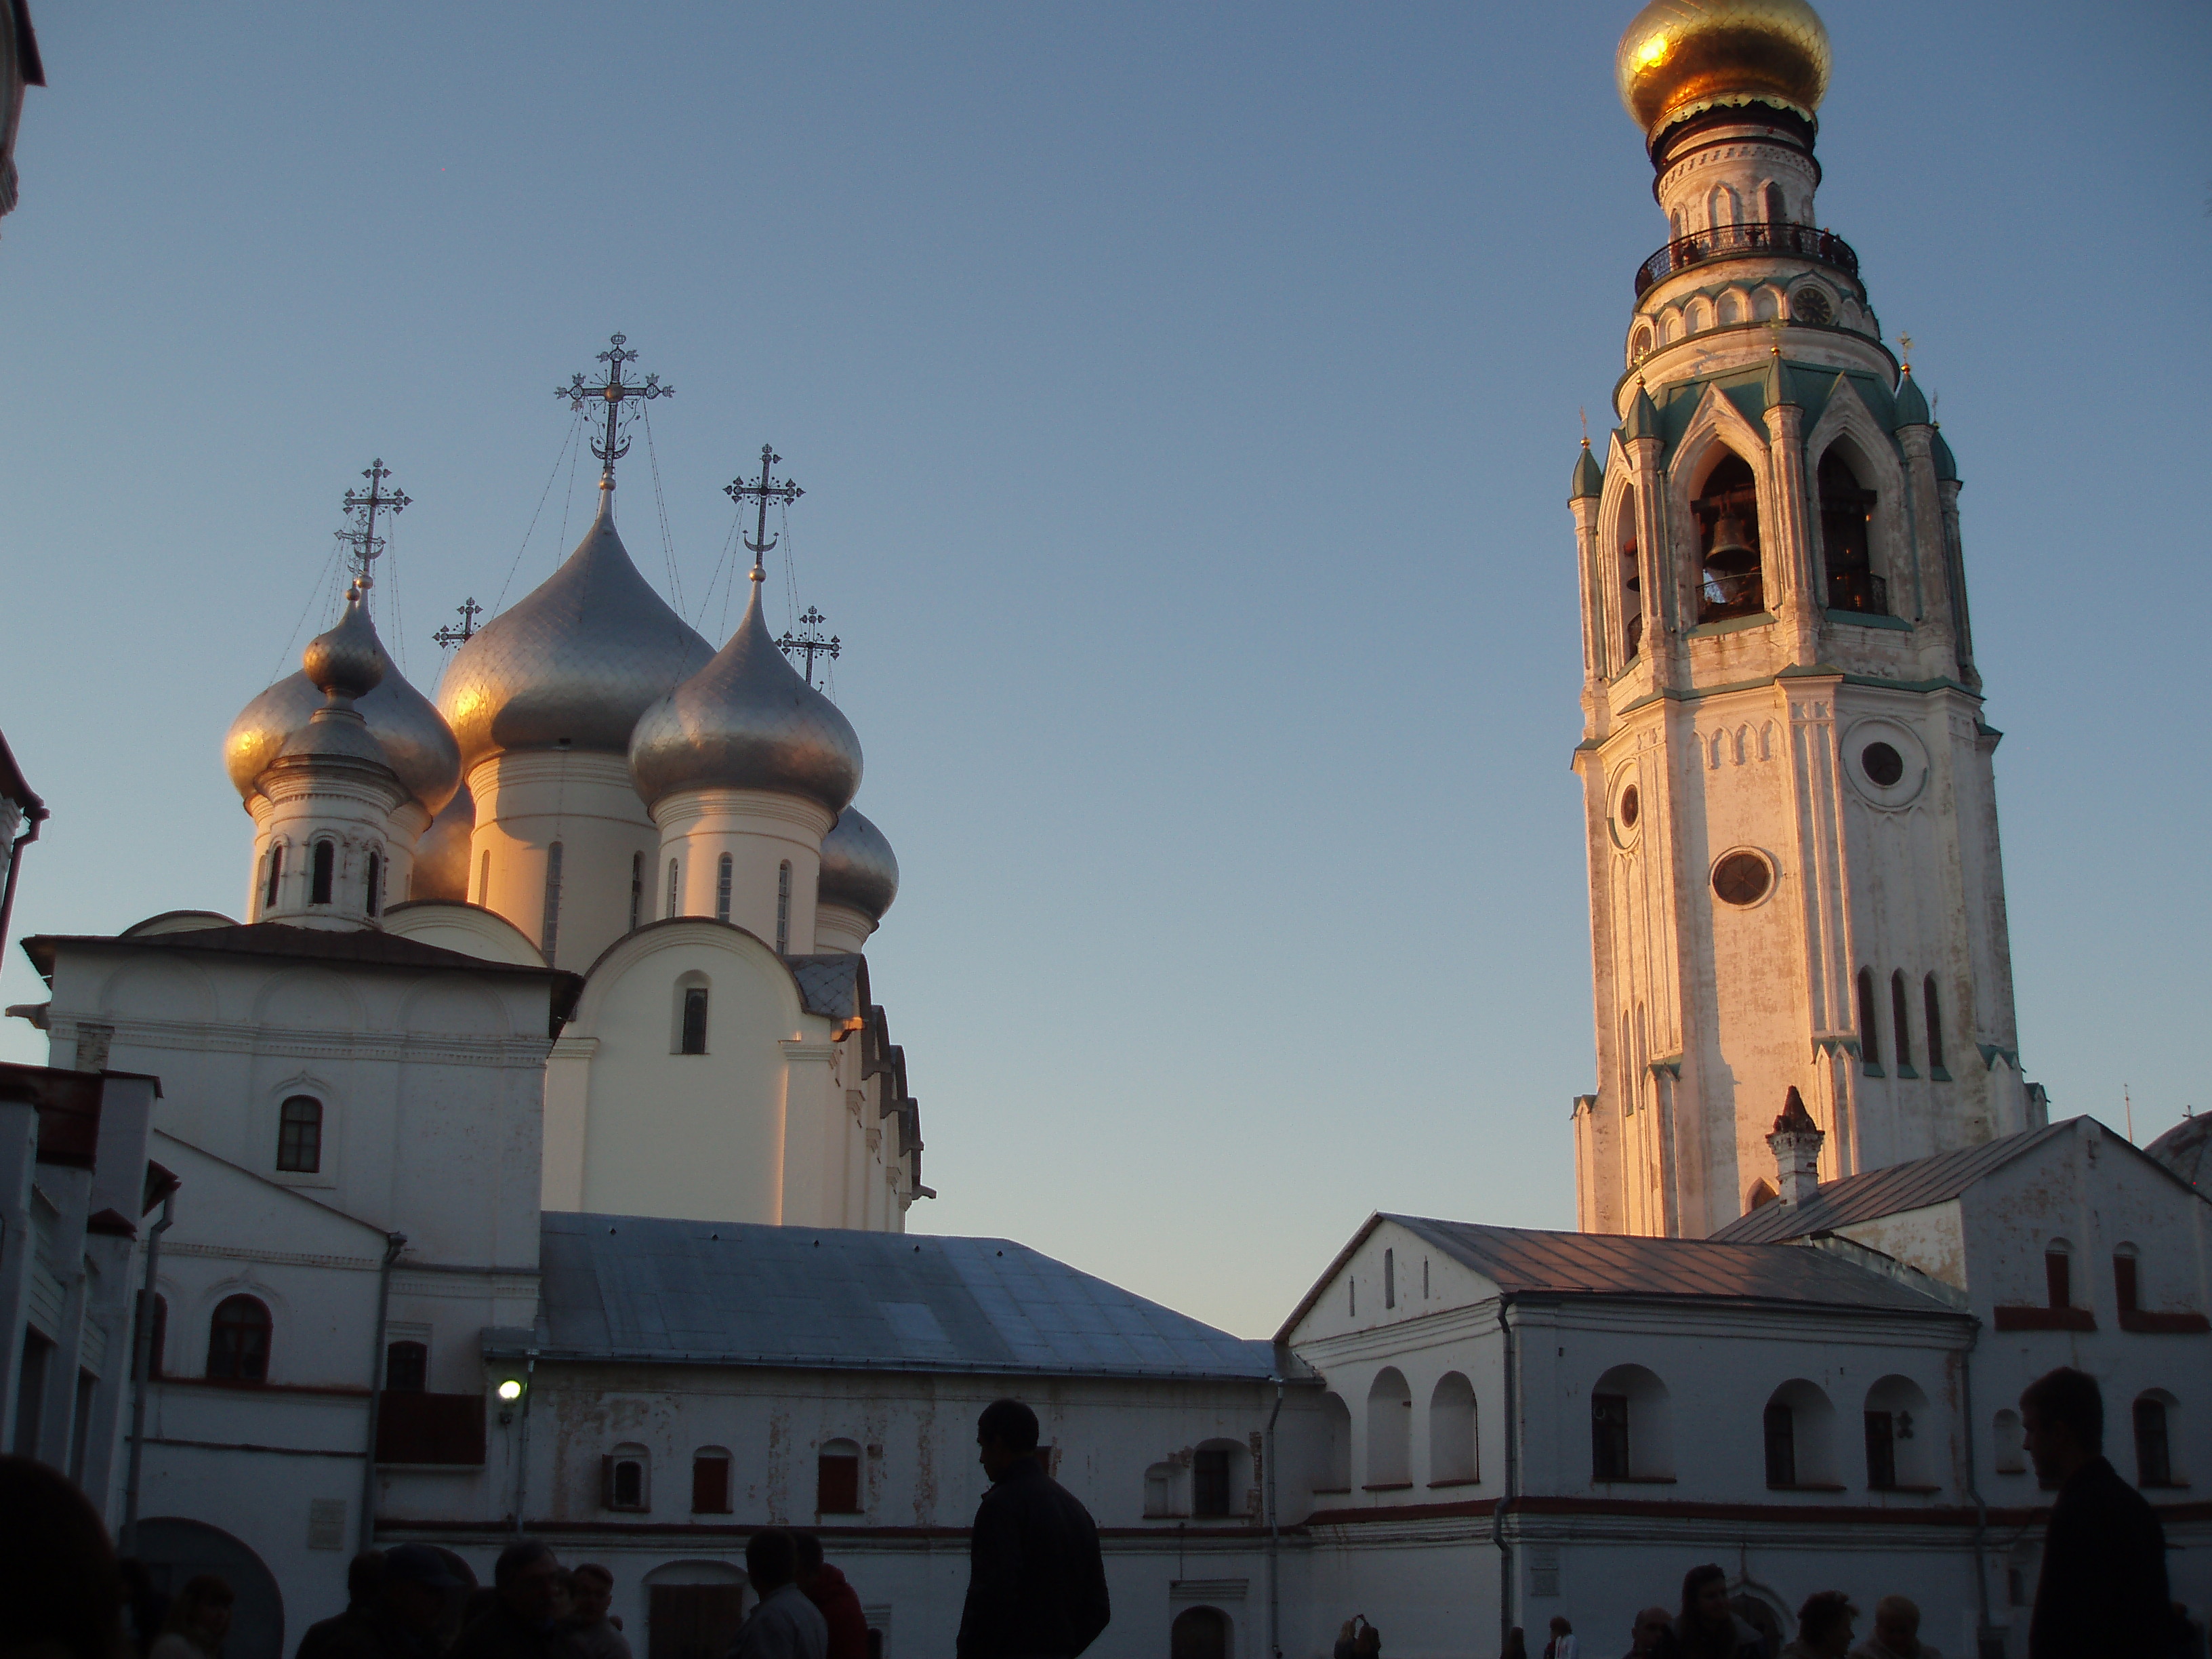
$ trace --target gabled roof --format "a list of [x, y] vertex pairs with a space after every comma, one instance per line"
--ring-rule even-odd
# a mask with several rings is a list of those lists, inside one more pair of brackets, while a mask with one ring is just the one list
[[[1986, 1176], [2054, 1140], [2069, 1136], [2093, 1119], [2079, 1115], [1982, 1144], [1869, 1171], [1822, 1184], [1813, 1199], [1794, 1206], [1778, 1202], [1764, 1205], [1716, 1231], [1715, 1239], [1735, 1243], [1763, 1243], [1784, 1241], [1950, 1201]], [[2172, 1177], [2172, 1170], [2106, 1131], [2111, 1139]]]
[[1497, 1285], [1508, 1298], [1540, 1296], [1753, 1301], [1887, 1312], [1954, 1314], [1946, 1304], [1883, 1276], [1820, 1251], [1790, 1244], [1756, 1244], [1509, 1228], [1380, 1212], [1370, 1218], [1285, 1321], [1276, 1339], [1284, 1342], [1376, 1225], [1387, 1221], [1404, 1228]]
[[[1237, 1339], [1007, 1240], [547, 1212], [541, 1223], [542, 1313], [534, 1343], [541, 1358], [762, 1366], [1263, 1382], [1276, 1373], [1271, 1344]], [[514, 1345], [514, 1333], [487, 1346]]]

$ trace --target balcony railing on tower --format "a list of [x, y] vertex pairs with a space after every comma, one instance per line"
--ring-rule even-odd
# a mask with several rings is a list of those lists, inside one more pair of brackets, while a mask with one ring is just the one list
[[1635, 274], [1635, 294], [1639, 299], [1654, 283], [1680, 270], [1712, 260], [1753, 254], [1778, 254], [1808, 258], [1844, 272], [1856, 282], [1859, 272], [1858, 257], [1848, 244], [1830, 231], [1797, 224], [1754, 222], [1718, 226], [1671, 241], [1644, 261]]

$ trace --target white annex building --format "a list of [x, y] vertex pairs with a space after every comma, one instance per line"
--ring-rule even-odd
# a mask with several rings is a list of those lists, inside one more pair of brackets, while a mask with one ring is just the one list
[[2021, 1452], [2020, 1390], [2059, 1363], [2102, 1379], [2110, 1456], [2163, 1513], [2175, 1594], [2202, 1614], [2211, 1601], [2212, 1216], [2203, 1119], [2140, 1151], [2089, 1118], [2057, 1121], [2019, 1069], [1991, 755], [1967, 623], [1956, 465], [1839, 238], [1812, 227], [1827, 35], [1803, 0], [1653, 0], [1620, 43], [1620, 86], [1647, 138], [1668, 239], [1641, 270], [1613, 434], [1575, 465], [1598, 1087], [1573, 1112], [1578, 1231], [1375, 1214], [1267, 1340], [1239, 1340], [1007, 1241], [908, 1233], [923, 1186], [919, 1112], [865, 957], [900, 880], [888, 842], [854, 805], [863, 768], [855, 728], [770, 638], [759, 591], [719, 650], [678, 617], [630, 562], [614, 507], [631, 356], [617, 336], [606, 374], [599, 513], [560, 570], [462, 644], [431, 699], [407, 684], [376, 634], [368, 576], [386, 473], [371, 468], [343, 614], [232, 726], [223, 757], [251, 822], [240, 916], [179, 909], [113, 935], [31, 938], [52, 1067], [0, 1067], [0, 1437], [71, 1473], [158, 1573], [222, 1572], [240, 1592], [232, 1659], [277, 1659], [342, 1601], [353, 1551], [422, 1540], [478, 1577], [519, 1533], [607, 1565], [639, 1659], [720, 1659], [746, 1601], [743, 1545], [763, 1524], [813, 1528], [855, 1584], [886, 1659], [947, 1651], [964, 1585], [979, 1408], [1011, 1392], [1038, 1408], [1048, 1466], [1100, 1521], [1115, 1613], [1099, 1659], [1323, 1659], [1343, 1620], [1368, 1613], [1395, 1659], [1473, 1659], [1564, 1613], [1595, 1651], [1701, 1561], [1721, 1562], [1743, 1616], [1784, 1638], [1812, 1590], [1911, 1595], [1946, 1653], [2021, 1654], [2047, 1502]]

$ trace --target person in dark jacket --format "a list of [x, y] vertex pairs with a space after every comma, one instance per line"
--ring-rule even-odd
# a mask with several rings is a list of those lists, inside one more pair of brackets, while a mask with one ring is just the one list
[[439, 1626], [465, 1583], [429, 1545], [402, 1544], [388, 1553], [368, 1551], [356, 1557], [349, 1571], [349, 1605], [345, 1613], [312, 1626], [303, 1637], [295, 1659], [434, 1659], [446, 1650]]
[[1037, 1460], [1038, 1424], [1035, 1413], [1019, 1401], [1003, 1398], [987, 1407], [979, 1419], [980, 1461], [993, 1483], [979, 1504], [971, 1534], [971, 1577], [957, 1642], [957, 1659], [1075, 1659], [1109, 1624], [1110, 1607], [1096, 1525], [1080, 1503], [1050, 1479]]
[[2162, 1527], [2152, 1506], [2102, 1456], [2104, 1413], [2100, 1390], [2094, 1376], [2062, 1366], [2033, 1382], [2020, 1400], [2026, 1447], [2045, 1487], [2056, 1486], [2029, 1633], [2029, 1659], [2072, 1659], [2075, 1655], [2164, 1653], [2172, 1641], [2172, 1619]]
[[525, 1539], [506, 1547], [495, 1565], [495, 1601], [465, 1626], [449, 1653], [449, 1659], [568, 1659], [574, 1650], [557, 1619], [561, 1568], [551, 1549], [538, 1540]]
[[825, 1659], [868, 1659], [868, 1626], [858, 1595], [839, 1569], [826, 1563], [820, 1540], [812, 1534], [799, 1531], [794, 1534], [797, 1559], [797, 1583], [803, 1593], [823, 1614], [829, 1632]]
[[1686, 1659], [1771, 1659], [1765, 1641], [1749, 1623], [1734, 1612], [1729, 1595], [1725, 1570], [1710, 1563], [1691, 1569], [1684, 1579], [1681, 1607], [1674, 1626], [1678, 1652]]

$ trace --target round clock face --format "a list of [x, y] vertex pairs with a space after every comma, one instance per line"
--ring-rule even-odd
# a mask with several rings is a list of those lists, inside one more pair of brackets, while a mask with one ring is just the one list
[[1793, 314], [1799, 319], [1814, 324], [1828, 324], [1832, 319], [1832, 307], [1826, 294], [1817, 288], [1808, 287], [1799, 290], [1793, 295], [1791, 303]]
[[1903, 758], [1896, 748], [1885, 742], [1877, 741], [1868, 744], [1861, 754], [1861, 765], [1869, 779], [1877, 786], [1886, 788], [1897, 784], [1903, 776], [1905, 766]]
[[1753, 905], [1765, 896], [1771, 884], [1771, 871], [1767, 860], [1754, 852], [1739, 851], [1726, 855], [1715, 866], [1711, 878], [1714, 892], [1723, 902], [1740, 907]]

